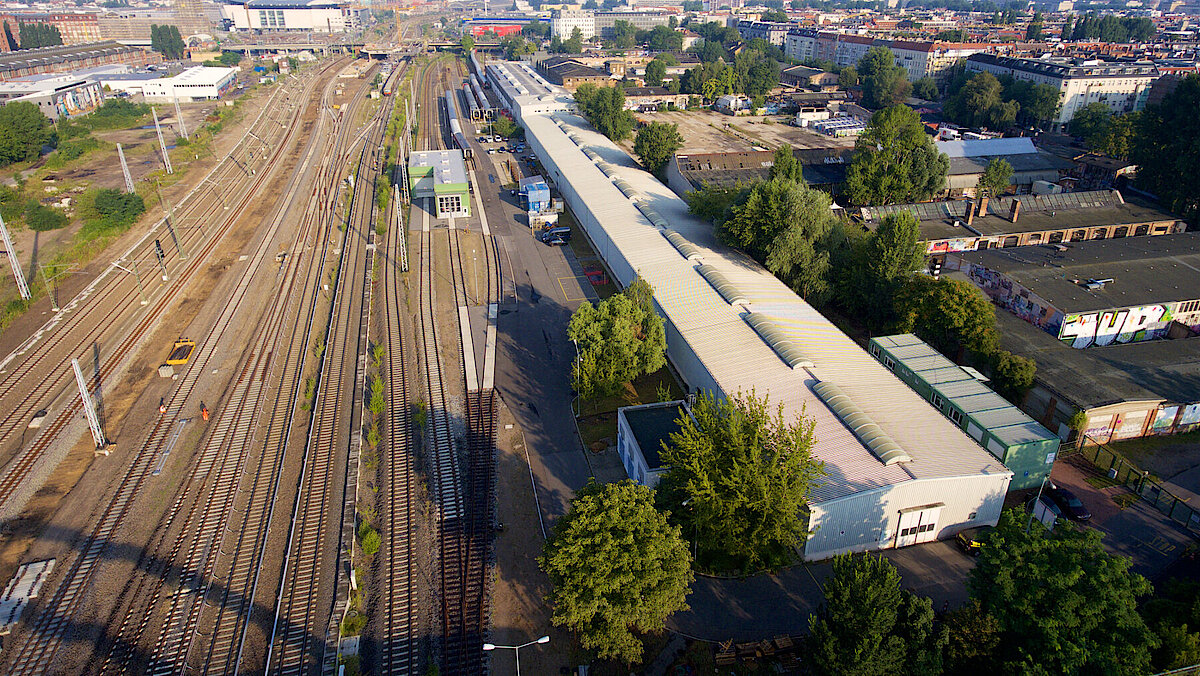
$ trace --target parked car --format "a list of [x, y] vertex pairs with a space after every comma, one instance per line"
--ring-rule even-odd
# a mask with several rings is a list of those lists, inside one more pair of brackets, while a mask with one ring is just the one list
[[990, 532], [995, 529], [989, 525], [965, 530], [958, 533], [956, 537], [956, 541], [960, 548], [966, 553], [972, 556], [978, 556], [983, 546], [983, 541]]
[[1071, 491], [1049, 483], [1044, 494], [1070, 519], [1081, 523], [1089, 521], [1092, 517], [1091, 513], [1078, 497]]
[[564, 226], [558, 226], [550, 228], [544, 230], [538, 234], [538, 238], [543, 242], [547, 242], [551, 239], [558, 238], [569, 241], [571, 237], [571, 231], [570, 227]]
[[542, 241], [549, 246], [563, 246], [567, 245], [567, 240], [560, 237], [552, 237]]

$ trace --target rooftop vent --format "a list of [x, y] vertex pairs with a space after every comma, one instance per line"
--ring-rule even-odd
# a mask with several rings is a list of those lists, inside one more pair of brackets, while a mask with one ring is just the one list
[[810, 368], [815, 365], [799, 344], [794, 341], [787, 331], [783, 328], [771, 317], [762, 313], [750, 313], [742, 317], [791, 369]]
[[662, 228], [667, 228], [669, 224], [666, 219], [661, 216], [657, 211], [642, 203], [634, 196], [630, 196], [637, 207], [642, 213], [655, 227]]
[[888, 435], [837, 386], [830, 382], [819, 382], [812, 387], [818, 396], [877, 458], [886, 465], [910, 462], [913, 460], [903, 448]]
[[697, 247], [676, 231], [667, 229], [661, 231], [664, 237], [674, 246], [677, 251], [689, 261], [702, 259], [702, 255], [700, 251]]

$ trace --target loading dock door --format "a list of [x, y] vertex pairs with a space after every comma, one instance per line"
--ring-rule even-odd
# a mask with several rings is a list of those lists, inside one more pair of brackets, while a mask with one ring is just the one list
[[898, 524], [895, 547], [900, 547], [932, 541], [936, 539], [937, 527], [941, 508], [945, 505], [942, 503], [933, 504], [900, 510]]

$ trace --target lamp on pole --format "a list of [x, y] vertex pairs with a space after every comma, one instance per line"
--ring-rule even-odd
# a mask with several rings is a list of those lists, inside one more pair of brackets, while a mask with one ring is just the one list
[[519, 655], [519, 649], [535, 644], [544, 644], [550, 642], [550, 637], [547, 635], [517, 646], [510, 646], [487, 643], [483, 644], [483, 651], [492, 651], [496, 649], [513, 649], [516, 656], [516, 675], [520, 676]]

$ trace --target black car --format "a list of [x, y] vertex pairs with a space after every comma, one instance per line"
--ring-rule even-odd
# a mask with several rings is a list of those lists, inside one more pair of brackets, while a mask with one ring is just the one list
[[1069, 519], [1079, 522], [1088, 522], [1092, 517], [1091, 513], [1075, 494], [1064, 488], [1051, 484], [1045, 489], [1045, 494]]

